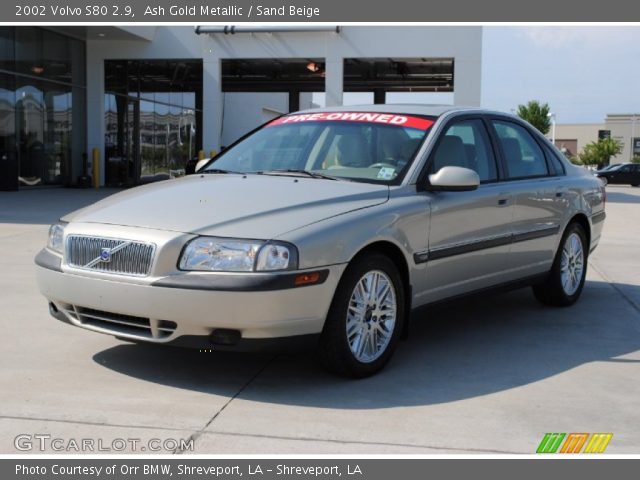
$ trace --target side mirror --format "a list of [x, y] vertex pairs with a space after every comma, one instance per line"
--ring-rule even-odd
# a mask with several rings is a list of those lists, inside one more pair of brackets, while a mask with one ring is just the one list
[[196, 173], [207, 163], [211, 160], [208, 158], [205, 159], [199, 160], [196, 164], [194, 171]]
[[480, 180], [478, 174], [473, 170], [467, 168], [454, 166], [445, 166], [433, 174], [429, 175], [429, 183], [428, 190], [445, 191], [469, 191], [477, 189], [480, 184]]

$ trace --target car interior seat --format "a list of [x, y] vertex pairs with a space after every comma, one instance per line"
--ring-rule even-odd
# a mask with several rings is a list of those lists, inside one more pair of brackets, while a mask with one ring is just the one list
[[365, 167], [372, 163], [371, 162], [370, 153], [364, 136], [359, 132], [350, 131], [352, 132], [345, 132], [337, 142], [338, 158], [339, 164], [345, 167]]
[[455, 166], [467, 168], [471, 168], [467, 156], [463, 141], [459, 136], [451, 135], [445, 135], [442, 139], [436, 150], [433, 158], [432, 169], [434, 173], [436, 172], [445, 166]]
[[516, 138], [501, 138], [503, 149], [507, 162], [510, 177], [527, 177], [529, 168], [524, 161], [520, 143]]

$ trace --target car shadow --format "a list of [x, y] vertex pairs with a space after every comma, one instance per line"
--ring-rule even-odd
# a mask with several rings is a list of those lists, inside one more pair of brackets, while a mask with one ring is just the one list
[[[243, 374], [249, 383], [239, 394], [240, 398], [258, 402], [326, 408], [367, 409], [446, 403], [504, 391], [542, 380], [591, 362], [640, 362], [637, 357], [619, 358], [640, 350], [640, 324], [637, 309], [621, 297], [608, 283], [591, 281], [586, 284], [581, 300], [571, 308], [552, 308], [538, 305], [529, 288], [504, 294], [470, 298], [423, 312], [422, 317], [412, 323], [409, 339], [402, 342], [390, 364], [376, 376], [360, 380], [348, 380], [326, 373], [312, 353], [263, 355], [220, 352], [205, 354], [196, 351], [150, 345], [122, 344], [97, 353], [92, 359], [101, 365], [121, 374], [172, 387], [228, 396], [228, 377]], [[253, 363], [258, 374], [250, 381], [247, 372], [247, 363]]]
[[[633, 187], [628, 187], [623, 189], [619, 187], [617, 188], [614, 186], [607, 186], [606, 192], [607, 196], [607, 202], [615, 203], [619, 203], [640, 204], [640, 189]], [[636, 195], [624, 192], [629, 188], [633, 188], [637, 193]]]

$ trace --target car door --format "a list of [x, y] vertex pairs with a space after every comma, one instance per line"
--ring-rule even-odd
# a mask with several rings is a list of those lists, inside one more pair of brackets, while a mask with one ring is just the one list
[[536, 139], [536, 135], [525, 125], [510, 119], [493, 118], [490, 123], [499, 147], [501, 160], [505, 174], [505, 187], [513, 194], [514, 208], [513, 214], [510, 277], [520, 278], [548, 271], [553, 261], [564, 221], [564, 213], [575, 194], [569, 187], [563, 171], [558, 172], [548, 155], [553, 152]]
[[636, 186], [640, 185], [640, 164], [634, 164], [633, 167], [633, 172], [631, 173], [630, 184], [634, 186]]
[[429, 191], [428, 184], [425, 193], [429, 198], [431, 205], [425, 290], [419, 294], [418, 303], [425, 303], [465, 293], [501, 282], [501, 274], [508, 264], [510, 232], [513, 204], [511, 195], [499, 181], [500, 172], [492, 143], [482, 116], [455, 118], [443, 129], [427, 162], [423, 181], [428, 182], [428, 176], [446, 166], [466, 167], [477, 171], [481, 181], [479, 188], [472, 191]]
[[627, 164], [628, 165], [623, 165], [614, 171], [609, 174], [608, 183], [615, 184], [631, 184], [631, 176], [633, 165]]

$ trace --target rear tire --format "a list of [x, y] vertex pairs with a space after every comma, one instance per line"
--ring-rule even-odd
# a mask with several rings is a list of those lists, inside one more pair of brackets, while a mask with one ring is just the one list
[[577, 223], [571, 223], [565, 231], [556, 254], [552, 268], [548, 276], [544, 282], [533, 286], [533, 291], [537, 300], [544, 304], [559, 307], [569, 306], [577, 301], [583, 288], [586, 276], [588, 253], [588, 248], [586, 240], [586, 235], [582, 226]]
[[319, 353], [324, 364], [330, 371], [348, 377], [361, 378], [373, 375], [382, 369], [390, 359], [396, 347], [405, 320], [405, 297], [404, 286], [398, 269], [388, 257], [378, 253], [371, 253], [358, 258], [349, 266], [337, 288], [321, 335]]

